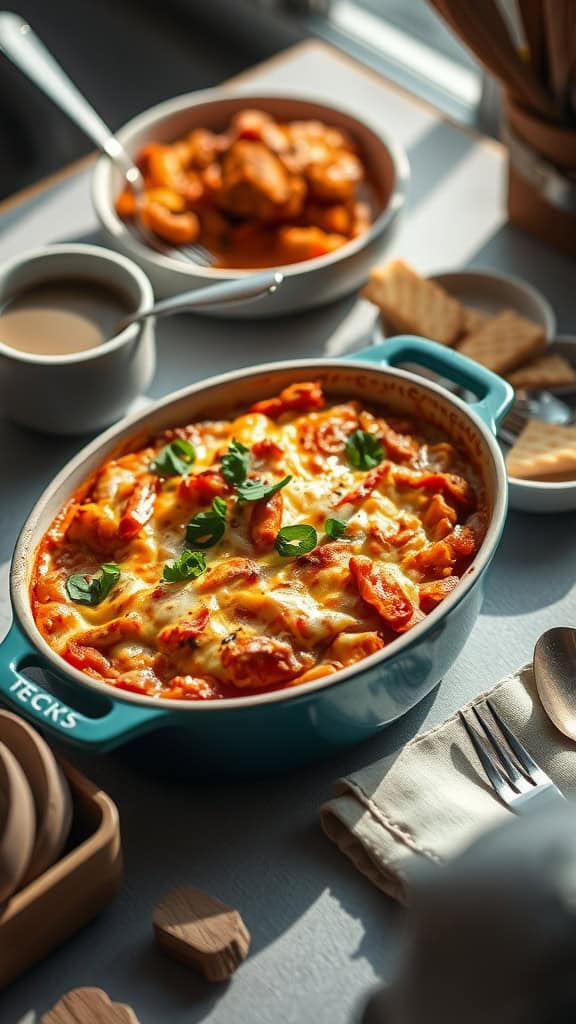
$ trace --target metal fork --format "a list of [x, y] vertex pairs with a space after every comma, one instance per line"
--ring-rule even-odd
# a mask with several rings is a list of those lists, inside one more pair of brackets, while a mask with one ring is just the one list
[[[144, 196], [145, 188], [143, 176], [130, 155], [55, 60], [27, 23], [18, 15], [8, 12], [0, 12], [0, 50], [74, 122], [111, 161], [120, 172], [138, 200]], [[200, 245], [183, 246], [176, 248], [165, 243], [142, 224], [130, 224], [129, 230], [145, 245], [168, 257], [208, 267], [216, 262], [215, 256], [207, 249]]]
[[[517, 814], [529, 813], [537, 806], [566, 800], [559, 789], [533, 759], [526, 749], [501, 718], [489, 699], [485, 703], [493, 721], [489, 721], [475, 704], [465, 712], [460, 710], [459, 715], [485, 772], [494, 790], [502, 802]], [[481, 728], [482, 734], [471, 722], [473, 715]]]
[[519, 389], [516, 393], [513, 406], [498, 430], [498, 439], [506, 445], [513, 445], [530, 418], [540, 419], [550, 423], [569, 425], [575, 421], [574, 410], [565, 402], [548, 391], [543, 390], [530, 394]]

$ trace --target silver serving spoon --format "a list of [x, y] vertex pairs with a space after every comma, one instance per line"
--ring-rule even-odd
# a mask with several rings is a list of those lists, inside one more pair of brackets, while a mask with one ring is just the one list
[[276, 292], [284, 280], [284, 275], [278, 271], [268, 271], [248, 275], [240, 280], [228, 281], [188, 292], [157, 302], [148, 309], [127, 316], [118, 323], [114, 336], [133, 324], [151, 317], [158, 318], [189, 310], [198, 310], [211, 306], [255, 299]]
[[576, 742], [576, 629], [569, 627], [556, 627], [548, 630], [538, 640], [534, 650], [533, 669], [537, 690], [544, 708], [550, 719], [562, 733]]
[[[7, 57], [76, 124], [111, 161], [132, 189], [137, 201], [145, 195], [145, 183], [142, 175], [132, 158], [60, 66], [28, 24], [15, 13], [0, 12], [0, 51]], [[201, 246], [194, 246], [175, 248], [165, 243], [142, 224], [130, 224], [131, 229], [144, 243], [163, 255], [209, 265], [214, 262], [213, 256]]]

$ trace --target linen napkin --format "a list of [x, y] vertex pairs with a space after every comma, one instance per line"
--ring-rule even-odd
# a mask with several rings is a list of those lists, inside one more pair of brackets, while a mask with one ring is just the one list
[[[412, 740], [401, 750], [338, 782], [335, 796], [321, 808], [321, 821], [325, 832], [362, 873], [379, 888], [396, 900], [408, 902], [411, 870], [423, 861], [444, 863], [468, 846], [481, 833], [508, 818], [512, 814], [495, 796], [462, 724], [457, 715]], [[481, 704], [489, 696], [500, 715], [526, 747], [534, 759], [567, 796], [576, 796], [576, 745], [559, 733], [546, 716], [536, 692], [532, 669], [529, 664], [503, 680], [491, 690], [474, 699], [470, 704]]]

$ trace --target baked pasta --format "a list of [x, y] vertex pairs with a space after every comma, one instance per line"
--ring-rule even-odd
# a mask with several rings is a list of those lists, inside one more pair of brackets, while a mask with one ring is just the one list
[[449, 439], [432, 426], [352, 401], [328, 403], [318, 381], [293, 384], [234, 419], [191, 423], [152, 437], [146, 446], [108, 460], [78, 492], [51, 525], [36, 554], [31, 597], [36, 624], [49, 645], [72, 666], [119, 689], [166, 699], [203, 700], [237, 697], [293, 686], [329, 675], [382, 649], [415, 625], [453, 591], [482, 541], [486, 517], [483, 495], [472, 469]]

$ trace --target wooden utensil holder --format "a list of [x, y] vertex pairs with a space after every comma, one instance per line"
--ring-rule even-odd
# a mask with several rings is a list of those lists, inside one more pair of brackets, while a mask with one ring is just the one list
[[576, 257], [576, 131], [546, 121], [525, 110], [508, 97], [505, 101], [506, 126], [504, 136], [509, 148], [507, 201], [509, 220], [566, 254]]
[[118, 812], [115, 805], [107, 795], [65, 761], [58, 759], [70, 786], [74, 805], [74, 815], [71, 835], [65, 852], [58, 862], [14, 896], [0, 910], [0, 990], [7, 985], [27, 969], [40, 960], [98, 914], [115, 896], [120, 886], [122, 865]]

